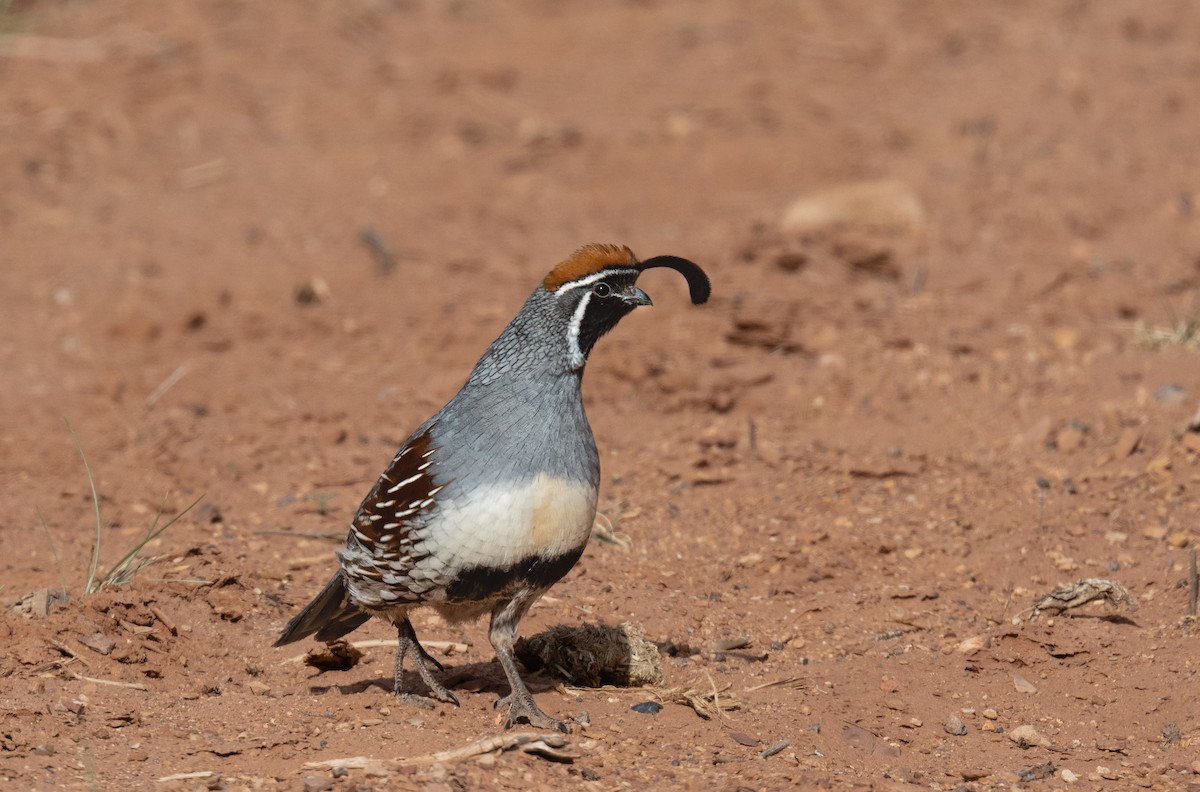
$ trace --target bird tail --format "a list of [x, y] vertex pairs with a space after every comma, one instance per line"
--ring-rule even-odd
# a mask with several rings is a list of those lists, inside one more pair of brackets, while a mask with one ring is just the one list
[[297, 641], [314, 634], [319, 641], [331, 641], [341, 637], [356, 629], [370, 619], [370, 614], [353, 605], [348, 596], [343, 575], [340, 570], [311, 603], [291, 619], [274, 645], [278, 647]]

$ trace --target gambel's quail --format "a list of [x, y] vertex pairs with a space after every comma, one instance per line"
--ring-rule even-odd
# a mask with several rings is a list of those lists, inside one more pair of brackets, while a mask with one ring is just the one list
[[459, 393], [407, 439], [357, 511], [344, 549], [337, 552], [341, 568], [316, 598], [286, 625], [276, 647], [313, 635], [324, 642], [342, 637], [375, 615], [397, 626], [399, 641], [395, 664], [395, 694], [411, 703], [429, 705], [428, 699], [403, 690], [403, 661], [409, 656], [433, 698], [458, 705], [458, 700], [430, 671], [443, 668], [419, 643], [408, 615], [414, 607], [428, 606], [452, 623], [490, 614], [489, 637], [512, 691], [495, 706], [508, 705], [506, 727], [523, 720], [537, 727], [567, 729], [564, 723], [542, 713], [518, 673], [512, 652], [519, 622], [534, 602], [571, 569], [583, 553], [593, 527], [600, 477], [598, 454], [580, 395], [585, 361], [598, 339], [637, 307], [653, 303], [635, 281], [647, 268], [673, 268], [686, 278], [693, 304], [705, 303], [711, 293], [708, 278], [695, 263], [670, 255], [639, 262], [627, 246], [592, 244], [578, 250], [549, 273], [477, 364]]

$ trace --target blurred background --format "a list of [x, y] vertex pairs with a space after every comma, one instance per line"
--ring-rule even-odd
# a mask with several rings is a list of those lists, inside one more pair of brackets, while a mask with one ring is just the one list
[[[713, 276], [714, 301], [693, 310], [681, 278], [655, 271], [643, 280], [656, 306], [627, 320], [592, 357], [585, 393], [605, 462], [605, 512], [627, 515], [636, 550], [621, 562], [589, 554], [590, 569], [627, 582], [602, 617], [639, 616], [655, 639], [678, 635], [681, 616], [635, 607], [658, 596], [663, 558], [686, 558], [669, 587], [706, 596], [711, 580], [750, 578], [749, 589], [694, 608], [715, 635], [730, 621], [812, 636], [810, 619], [887, 633], [887, 595], [845, 599], [845, 591], [919, 579], [944, 592], [926, 625], [935, 653], [983, 624], [998, 624], [1053, 580], [1125, 570], [1138, 594], [1172, 591], [1197, 530], [1200, 266], [1200, 6], [1189, 0], [950, 2], [462, 0], [347, 0], [343, 2], [0, 0], [0, 547], [5, 601], [58, 579], [37, 515], [44, 513], [71, 581], [90, 558], [92, 502], [66, 417], [91, 458], [114, 548], [136, 537], [161, 504], [172, 514], [203, 493], [206, 510], [173, 528], [163, 552], [219, 544], [225, 568], [254, 569], [285, 602], [305, 600], [329, 568], [288, 563], [297, 554], [330, 559], [335, 542], [281, 545], [261, 530], [337, 531], [399, 442], [458, 388], [473, 362], [551, 267], [584, 242], [623, 242], [644, 258], [666, 252], [699, 261]], [[800, 592], [822, 614], [746, 602], [769, 591]], [[855, 654], [831, 626], [828, 658]], [[259, 614], [264, 635], [286, 609], [277, 603]], [[1109, 709], [1113, 724], [1141, 716]], [[1175, 604], [1146, 623], [1178, 617]]]

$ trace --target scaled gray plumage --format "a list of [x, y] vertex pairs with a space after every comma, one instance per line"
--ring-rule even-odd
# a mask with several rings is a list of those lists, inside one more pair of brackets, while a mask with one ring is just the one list
[[685, 274], [694, 303], [708, 300], [708, 279], [695, 264], [671, 256], [639, 263], [627, 247], [590, 244], [552, 270], [477, 364], [458, 395], [410, 435], [357, 512], [345, 548], [339, 551], [340, 569], [321, 593], [286, 626], [276, 646], [312, 635], [330, 641], [355, 629], [374, 615], [397, 626], [396, 693], [415, 704], [428, 701], [403, 690], [401, 665], [408, 655], [435, 699], [458, 704], [457, 698], [435, 679], [429, 667], [442, 668], [418, 643], [408, 615], [413, 607], [430, 606], [451, 622], [491, 614], [489, 637], [510, 684], [508, 726], [522, 719], [536, 726], [566, 729], [565, 724], [541, 712], [517, 672], [512, 653], [518, 622], [531, 605], [575, 564], [586, 546], [594, 520], [600, 476], [599, 457], [581, 398], [581, 379], [587, 357], [597, 340], [637, 306], [651, 303], [635, 282], [644, 269], [663, 265]]

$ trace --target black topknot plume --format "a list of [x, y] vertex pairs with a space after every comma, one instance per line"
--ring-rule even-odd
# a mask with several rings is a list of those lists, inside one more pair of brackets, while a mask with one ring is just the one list
[[635, 265], [639, 271], [660, 267], [672, 269], [683, 275], [688, 284], [691, 302], [696, 305], [704, 303], [709, 299], [711, 292], [711, 285], [709, 279], [705, 273], [698, 265], [691, 261], [680, 257], [668, 255], [661, 255], [646, 260]]

